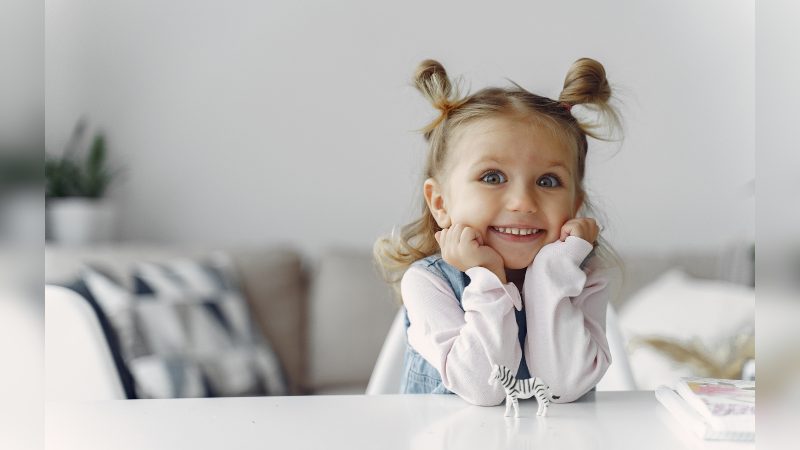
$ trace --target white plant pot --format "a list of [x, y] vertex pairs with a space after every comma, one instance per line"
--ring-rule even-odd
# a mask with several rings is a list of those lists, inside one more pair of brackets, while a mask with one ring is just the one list
[[102, 199], [79, 198], [49, 199], [47, 207], [47, 224], [50, 238], [55, 243], [72, 246], [108, 242], [114, 239], [116, 220], [116, 211], [114, 206], [110, 201]]

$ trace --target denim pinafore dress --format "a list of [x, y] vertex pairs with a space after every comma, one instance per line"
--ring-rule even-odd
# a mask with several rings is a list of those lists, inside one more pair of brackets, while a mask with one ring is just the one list
[[[408, 344], [407, 333], [410, 321], [404, 307], [406, 338], [406, 348], [400, 386], [400, 393], [405, 394], [450, 394], [453, 393], [444, 387], [439, 371], [428, 362]], [[464, 289], [470, 282], [469, 276], [444, 261], [438, 253], [414, 262], [411, 266], [420, 266], [446, 281], [451, 286], [460, 307]], [[524, 379], [531, 378], [525, 359], [524, 350], [524, 343], [527, 332], [526, 318], [524, 308], [521, 312], [514, 309], [516, 322], [518, 326], [518, 339], [523, 350], [521, 362], [516, 375], [518, 379]]]

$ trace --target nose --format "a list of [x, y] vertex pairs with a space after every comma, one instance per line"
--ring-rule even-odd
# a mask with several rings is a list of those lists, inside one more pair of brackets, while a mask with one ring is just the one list
[[538, 210], [538, 201], [535, 190], [536, 189], [526, 186], [520, 184], [509, 190], [508, 194], [507, 205], [508, 209], [513, 212], [534, 213]]

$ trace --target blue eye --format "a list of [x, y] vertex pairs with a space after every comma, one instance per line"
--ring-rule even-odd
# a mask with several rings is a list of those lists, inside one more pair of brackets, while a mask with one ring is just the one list
[[503, 183], [507, 181], [505, 176], [501, 173], [496, 171], [491, 171], [484, 174], [481, 178], [481, 180], [489, 184], [499, 184]]
[[556, 187], [561, 186], [561, 182], [559, 178], [554, 175], [549, 174], [543, 176], [537, 181], [537, 185], [543, 187], [552, 188]]

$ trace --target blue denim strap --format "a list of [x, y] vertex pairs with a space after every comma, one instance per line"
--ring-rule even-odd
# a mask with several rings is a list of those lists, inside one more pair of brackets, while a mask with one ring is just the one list
[[[443, 386], [439, 372], [408, 344], [404, 360], [404, 370], [401, 383], [401, 393], [452, 393]], [[445, 262], [440, 255], [436, 254], [417, 261], [412, 265], [418, 265], [446, 281], [452, 289], [460, 307], [463, 311], [461, 303], [464, 289], [469, 284], [470, 280], [468, 275]], [[524, 309], [520, 311], [515, 310], [515, 317], [518, 328], [518, 336], [521, 348], [524, 349], [524, 343], [527, 332], [526, 317]], [[523, 350], [522, 358], [517, 373], [517, 379], [531, 378]], [[404, 307], [406, 334], [410, 323], [407, 312]]]

